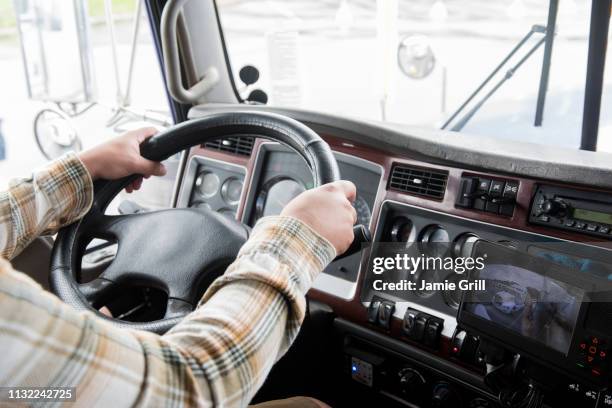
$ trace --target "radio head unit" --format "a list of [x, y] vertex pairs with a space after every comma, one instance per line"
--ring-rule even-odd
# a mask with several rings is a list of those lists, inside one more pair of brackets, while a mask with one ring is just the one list
[[465, 291], [458, 313], [459, 325], [512, 352], [520, 354], [534, 363], [559, 370], [574, 378], [599, 386], [608, 385], [611, 380], [608, 353], [612, 353], [612, 322], [608, 320], [612, 313], [612, 285], [609, 280], [558, 264], [543, 255], [542, 248], [537, 255], [516, 250], [485, 241], [479, 241], [474, 245], [473, 257], [484, 257], [486, 261], [483, 269], [470, 272], [470, 281], [480, 280], [482, 290]]
[[612, 239], [612, 195], [607, 193], [587, 191], [547, 185], [539, 185], [534, 196], [529, 217], [529, 221], [534, 224], [544, 225], [569, 231], [587, 234], [608, 240]]

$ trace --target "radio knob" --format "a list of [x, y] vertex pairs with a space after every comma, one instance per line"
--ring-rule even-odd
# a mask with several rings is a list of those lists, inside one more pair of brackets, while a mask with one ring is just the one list
[[416, 400], [420, 399], [423, 395], [426, 382], [422, 374], [418, 371], [412, 368], [404, 368], [398, 372], [399, 380], [399, 387], [402, 393], [406, 396], [412, 397], [410, 399]]
[[434, 386], [433, 394], [431, 401], [431, 406], [437, 408], [453, 408], [457, 407], [461, 405], [460, 397], [447, 383], [441, 382]]
[[567, 204], [564, 202], [559, 200], [547, 199], [541, 205], [541, 210], [543, 214], [554, 216], [559, 215], [563, 215], [567, 208]]

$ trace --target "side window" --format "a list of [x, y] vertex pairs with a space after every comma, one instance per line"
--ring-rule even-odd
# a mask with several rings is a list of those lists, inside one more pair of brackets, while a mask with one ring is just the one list
[[[4, 186], [11, 178], [27, 175], [34, 168], [68, 151], [88, 148], [127, 130], [145, 126], [166, 126], [171, 122], [162, 78], [144, 6], [139, 11], [135, 0], [113, 0], [109, 9], [105, 8], [105, 0], [66, 1], [62, 0], [0, 0], [0, 87], [3, 91], [0, 106], [1, 133], [0, 140], [0, 186]], [[147, 184], [158, 190], [157, 181], [146, 183], [139, 199], [145, 204], [160, 205], [169, 201], [169, 191], [162, 199], [146, 194]]]

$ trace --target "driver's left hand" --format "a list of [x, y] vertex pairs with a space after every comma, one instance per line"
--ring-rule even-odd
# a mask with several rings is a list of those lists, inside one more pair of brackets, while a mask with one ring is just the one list
[[89, 172], [93, 180], [99, 179], [114, 180], [119, 179], [134, 174], [142, 175], [130, 185], [126, 187], [126, 191], [129, 193], [140, 188], [144, 177], [147, 178], [152, 175], [157, 176], [162, 176], [166, 174], [166, 170], [163, 164], [145, 159], [140, 155], [140, 144], [150, 137], [157, 133], [157, 129], [149, 127], [128, 132], [118, 137], [83, 152], [79, 154], [79, 157]]

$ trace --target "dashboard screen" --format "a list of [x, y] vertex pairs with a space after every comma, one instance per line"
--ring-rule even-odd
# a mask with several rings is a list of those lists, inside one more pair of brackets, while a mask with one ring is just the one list
[[607, 213], [589, 210], [577, 208], [572, 210], [572, 216], [575, 218], [587, 221], [592, 221], [592, 222], [612, 224], [612, 215]]
[[487, 254], [487, 261], [483, 269], [473, 275], [473, 279], [482, 280], [486, 289], [469, 292], [464, 303], [464, 311], [496, 325], [501, 330], [508, 330], [567, 355], [569, 350], [584, 295], [584, 290], [552, 277], [553, 263], [540, 258], [536, 258], [519, 251], [508, 251], [496, 252], [494, 245], [483, 245], [479, 243], [474, 253], [475, 257]]

